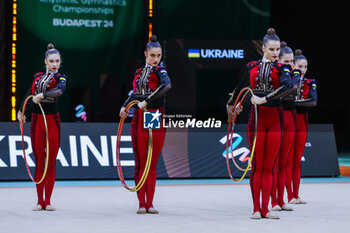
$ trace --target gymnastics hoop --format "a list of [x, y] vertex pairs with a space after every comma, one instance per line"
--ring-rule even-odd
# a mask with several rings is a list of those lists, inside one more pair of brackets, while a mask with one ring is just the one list
[[[255, 152], [257, 133], [257, 105], [254, 105], [255, 109], [255, 132], [251, 154], [247, 167], [244, 169], [239, 166], [238, 165], [234, 159], [233, 153], [232, 150], [232, 139], [235, 123], [237, 116], [236, 114], [232, 120], [232, 116], [230, 116], [228, 129], [226, 141], [226, 157], [227, 169], [231, 179], [235, 182], [240, 182], [246, 175], [250, 168], [253, 158]], [[229, 161], [228, 148], [229, 141], [230, 141], [231, 154], [231, 158], [234, 164], [237, 168], [238, 169], [244, 172], [243, 174], [238, 180], [234, 178], [231, 172]], [[244, 87], [240, 92], [237, 97], [233, 107], [233, 111], [234, 111], [242, 94], [244, 93], [244, 94], [239, 103], [239, 106], [241, 106], [243, 101], [248, 93], [254, 94], [253, 93], [253, 91], [248, 87]], [[229, 139], [229, 138], [230, 133], [231, 134], [231, 138]]]
[[[121, 182], [125, 188], [131, 192], [136, 192], [140, 190], [144, 184], [148, 176], [152, 159], [153, 143], [152, 129], [149, 129], [148, 151], [147, 159], [146, 162], [145, 169], [138, 183], [133, 187], [132, 188], [127, 185], [124, 178], [121, 166], [120, 155], [120, 144], [122, 131], [124, 122], [124, 118], [121, 118], [119, 123], [117, 135], [117, 140], [116, 157], [118, 174]], [[134, 105], [139, 103], [141, 101], [135, 100], [133, 101], [132, 101], [126, 106], [125, 110], [127, 113], [129, 109]]]
[[[24, 159], [26, 167], [28, 174], [33, 182], [36, 184], [40, 184], [45, 179], [47, 172], [49, 160], [49, 143], [48, 130], [47, 123], [44, 111], [39, 101], [39, 103], [36, 104], [38, 104], [42, 114], [44, 122], [46, 133], [46, 160], [45, 165], [44, 172], [40, 180], [36, 182], [33, 176], [30, 171], [29, 166], [27, 162], [25, 150], [24, 139], [24, 122], [23, 120], [20, 126], [22, 141], [22, 146]], [[21, 114], [22, 120], [24, 115], [27, 103], [30, 98], [34, 97], [35, 96], [31, 95], [27, 97], [24, 103], [23, 108]]]
[[[233, 134], [235, 123], [237, 116], [236, 114], [235, 117], [232, 121], [229, 122], [233, 122], [232, 125], [231, 131], [230, 146], [231, 151], [230, 149], [231, 158], [233, 162], [237, 169], [244, 172], [246, 169], [240, 167], [235, 160], [233, 154], [233, 145], [232, 147], [233, 141]], [[241, 100], [239, 103], [239, 106], [241, 106], [246, 96], [249, 92], [249, 90], [248, 89], [244, 90], [244, 88], [239, 94], [237, 97], [238, 101], [240, 98], [242, 92], [243, 94], [243, 91], [246, 91]], [[248, 171], [252, 169], [249, 166]], [[236, 102], [238, 102], [237, 100]], [[228, 133], [229, 135], [229, 132]], [[249, 160], [249, 157], [248, 158]]]

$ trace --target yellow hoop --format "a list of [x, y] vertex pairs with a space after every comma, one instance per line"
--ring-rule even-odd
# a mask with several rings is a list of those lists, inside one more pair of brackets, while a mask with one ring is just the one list
[[[228, 151], [228, 145], [230, 130], [232, 122], [232, 120], [234, 120], [237, 118], [232, 119], [232, 116], [230, 116], [226, 143], [226, 154], [227, 168], [231, 179], [235, 182], [239, 182], [243, 180], [249, 170], [254, 156], [256, 144], [257, 132], [257, 105], [254, 105], [255, 109], [255, 133], [252, 147], [251, 154], [248, 164], [243, 174], [238, 180], [233, 177], [231, 171], [229, 164]], [[248, 87], [244, 87], [240, 92], [237, 97], [233, 107], [233, 111], [234, 111], [238, 103], [239, 98], [245, 90], [246, 92], [242, 98], [241, 102], [238, 104], [241, 106], [243, 100], [246, 96], [248, 92], [252, 93], [253, 95], [253, 91]], [[236, 165], [233, 157], [232, 159], [233, 161], [235, 165]], [[238, 168], [238, 164], [236, 167], [240, 170], [243, 171], [243, 170]], [[231, 148], [231, 154], [232, 152], [232, 146]], [[234, 127], [233, 125], [232, 130], [232, 132]], [[232, 141], [232, 137], [231, 135], [231, 139]]]
[[[49, 143], [48, 130], [47, 123], [44, 111], [39, 101], [38, 105], [42, 113], [43, 118], [46, 132], [46, 159], [44, 171], [43, 175], [39, 181], [35, 181], [35, 180], [30, 171], [26, 158], [24, 142], [24, 121], [22, 121], [20, 129], [21, 130], [22, 142], [22, 146], [24, 159], [27, 170], [28, 173], [32, 181], [36, 184], [40, 184], [45, 179], [47, 172], [49, 160]], [[21, 114], [22, 120], [24, 115], [27, 103], [30, 98], [34, 97], [35, 96], [31, 95], [27, 97], [24, 103], [23, 108]]]
[[[125, 188], [130, 191], [132, 192], [136, 192], [140, 190], [144, 184], [148, 176], [149, 171], [150, 169], [152, 158], [153, 146], [153, 142], [152, 129], [149, 129], [148, 149], [148, 153], [146, 162], [145, 169], [139, 181], [135, 186], [136, 187], [130, 188], [126, 183], [123, 174], [121, 166], [120, 155], [120, 143], [123, 125], [124, 123], [124, 118], [121, 118], [118, 128], [117, 141], [116, 155], [117, 159], [117, 168], [120, 180]], [[133, 100], [135, 101], [131, 101], [126, 107], [125, 110], [127, 113], [129, 109], [134, 105], [139, 103], [139, 101], [137, 100]]]

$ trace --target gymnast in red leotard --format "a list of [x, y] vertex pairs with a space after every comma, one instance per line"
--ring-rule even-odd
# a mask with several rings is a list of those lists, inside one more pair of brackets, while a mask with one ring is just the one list
[[297, 114], [296, 115], [296, 132], [295, 139], [291, 154], [288, 159], [287, 167], [286, 186], [288, 197], [288, 202], [291, 204], [306, 204], [306, 201], [300, 198], [299, 193], [301, 170], [301, 161], [304, 151], [307, 138], [308, 130], [308, 108], [316, 106], [317, 102], [317, 91], [316, 89], [317, 85], [314, 79], [305, 78], [305, 74], [308, 68], [308, 62], [305, 56], [303, 55], [301, 50], [296, 50], [294, 58], [294, 68], [301, 70], [301, 77], [298, 86], [296, 94], [296, 98], [294, 103], [296, 107]]
[[161, 46], [154, 34], [150, 39], [150, 42], [147, 44], [145, 54], [146, 62], [145, 66], [137, 70], [134, 76], [133, 85], [133, 93], [126, 101], [120, 111], [120, 117], [125, 118], [129, 115], [125, 110], [125, 106], [133, 100], [139, 100], [140, 102], [134, 110], [131, 128], [131, 133], [133, 150], [135, 157], [135, 182], [138, 183], [144, 171], [147, 159], [148, 141], [148, 129], [143, 129], [144, 108], [147, 108], [147, 111], [158, 112], [161, 114], [160, 123], [160, 128], [156, 129], [152, 129], [153, 139], [153, 148], [151, 165], [149, 173], [144, 185], [137, 193], [139, 204], [138, 214], [146, 214], [144, 213], [156, 214], [160, 213], [153, 207], [153, 201], [156, 184], [156, 167], [158, 158], [162, 150], [165, 136], [165, 130], [163, 126], [164, 100], [164, 95], [171, 87], [171, 83], [165, 67], [159, 66], [162, 54]]
[[[291, 69], [289, 65], [281, 65], [277, 60], [280, 50], [280, 41], [273, 28], [270, 28], [264, 38], [262, 49], [264, 53], [262, 60], [248, 63], [249, 77], [249, 84], [254, 94], [251, 98], [252, 104], [258, 105], [257, 134], [255, 152], [252, 163], [252, 168], [250, 176], [250, 184], [253, 200], [253, 212], [252, 219], [268, 218], [269, 219], [277, 219], [280, 217], [270, 214], [268, 207], [272, 186], [272, 172], [280, 149], [281, 141], [281, 132], [282, 112], [280, 98], [290, 93], [291, 85], [290, 73]], [[233, 102], [238, 94], [239, 90], [244, 87], [244, 79], [234, 91], [227, 105], [227, 110], [229, 115], [234, 115], [239, 113], [243, 109], [232, 109]], [[248, 125], [248, 139], [251, 149], [254, 137], [255, 127], [255, 110], [252, 106], [250, 113], [250, 117]], [[260, 196], [262, 201], [260, 202]]]
[[[52, 211], [57, 210], [52, 206], [50, 201], [54, 186], [56, 177], [55, 170], [56, 159], [60, 144], [60, 116], [57, 110], [57, 106], [58, 97], [62, 95], [66, 88], [66, 77], [57, 72], [61, 64], [61, 57], [59, 51], [51, 44], [49, 44], [45, 55], [46, 72], [39, 72], [34, 75], [34, 80], [31, 87], [25, 96], [34, 95], [32, 103], [31, 101], [32, 112], [32, 116], [30, 133], [32, 146], [36, 164], [35, 179], [38, 180], [43, 176], [45, 164], [46, 152], [46, 132], [42, 113], [39, 107], [36, 103], [40, 102], [45, 113], [48, 128], [49, 146], [49, 161], [46, 176], [42, 182], [36, 185], [38, 200], [37, 204], [33, 209], [33, 211], [38, 211], [43, 210]], [[20, 123], [25, 120], [25, 116], [21, 117], [21, 111], [18, 111], [17, 117]], [[22, 101], [22, 106], [23, 108], [24, 101]]]

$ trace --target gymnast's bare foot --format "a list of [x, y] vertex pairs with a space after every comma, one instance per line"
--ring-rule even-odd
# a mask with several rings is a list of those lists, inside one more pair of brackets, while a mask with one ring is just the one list
[[146, 208], [142, 207], [138, 209], [136, 213], [139, 214], [146, 214], [147, 213]]
[[31, 210], [34, 211], [42, 211], [43, 209], [44, 208], [40, 205], [38, 204]]
[[56, 211], [56, 208], [52, 207], [54, 206], [48, 205], [45, 207], [45, 210], [50, 211]]
[[159, 214], [159, 211], [158, 211], [153, 207], [150, 208], [146, 211], [151, 214]]

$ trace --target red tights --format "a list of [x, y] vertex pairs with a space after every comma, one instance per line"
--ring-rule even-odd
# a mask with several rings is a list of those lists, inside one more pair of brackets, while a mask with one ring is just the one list
[[289, 156], [287, 164], [286, 186], [288, 197], [288, 202], [294, 198], [299, 198], [299, 191], [301, 171], [301, 159], [304, 151], [307, 138], [308, 128], [308, 114], [297, 114], [297, 119], [295, 140], [294, 145], [292, 149], [291, 156]]
[[[42, 183], [36, 185], [37, 194], [38, 200], [37, 204], [38, 204], [45, 208], [48, 205], [50, 205], [50, 201], [54, 186], [55, 180], [55, 165], [60, 143], [60, 118], [58, 113], [54, 114], [47, 114], [46, 117], [47, 124], [49, 137], [49, 160], [47, 172], [46, 176]], [[36, 114], [32, 113], [31, 132], [31, 138], [32, 146], [36, 164], [35, 177], [38, 182], [40, 178], [41, 179], [44, 172], [45, 165], [46, 151], [46, 132], [42, 114]], [[45, 200], [44, 197], [44, 189], [45, 191]]]
[[[152, 129], [153, 145], [153, 149], [151, 165], [150, 170], [148, 176], [144, 185], [137, 193], [138, 198], [139, 202], [139, 208], [143, 207], [147, 209], [153, 207], [153, 200], [155, 191], [156, 183], [156, 169], [157, 161], [162, 149], [164, 141], [165, 135], [165, 129], [163, 128], [163, 124], [161, 121], [161, 129]], [[132, 139], [133, 149], [135, 156], [135, 183], [138, 183], [143, 173], [145, 168], [148, 151], [148, 129], [143, 129], [143, 110], [135, 109], [133, 118], [132, 123], [131, 133]], [[157, 111], [157, 109], [148, 109], [148, 111]], [[162, 109], [159, 110], [163, 113]]]
[[285, 204], [283, 200], [285, 184], [286, 180], [287, 160], [291, 156], [291, 152], [295, 137], [295, 112], [291, 110], [284, 110], [283, 113], [284, 118], [283, 120], [284, 124], [283, 127], [282, 142], [279, 157], [278, 155], [277, 161], [278, 167], [273, 170], [273, 182], [271, 196], [271, 203], [272, 207], [279, 205], [281, 208]]
[[[258, 106], [258, 112], [257, 135], [255, 153], [252, 163], [252, 168], [250, 178], [250, 183], [253, 200], [254, 212], [260, 211], [263, 217], [269, 212], [268, 207], [272, 186], [272, 171], [279, 152], [281, 140], [281, 127], [280, 114], [278, 108], [272, 107]], [[252, 109], [248, 129], [248, 136], [250, 145], [252, 145], [252, 141], [254, 137], [254, 128], [255, 122], [254, 109]], [[260, 204], [260, 193], [262, 198], [261, 205]]]

